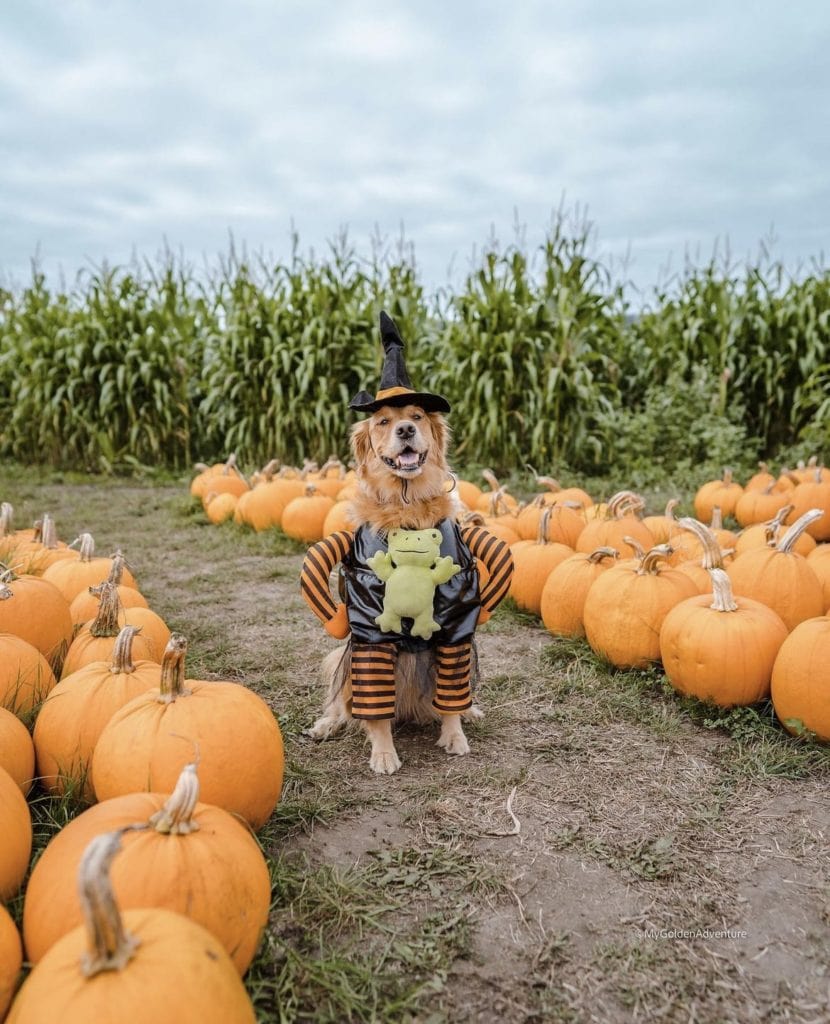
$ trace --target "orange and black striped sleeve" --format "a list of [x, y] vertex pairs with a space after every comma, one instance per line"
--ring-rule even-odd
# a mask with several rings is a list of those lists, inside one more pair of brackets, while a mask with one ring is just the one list
[[302, 596], [313, 612], [325, 626], [338, 614], [338, 607], [331, 595], [329, 584], [329, 578], [333, 569], [351, 550], [353, 535], [349, 530], [331, 534], [320, 541], [307, 551], [300, 574], [300, 584]]
[[489, 613], [493, 611], [507, 594], [513, 574], [513, 558], [509, 546], [484, 528], [477, 526], [468, 526], [461, 529], [461, 537], [474, 557], [480, 560], [488, 571], [489, 576], [480, 593], [481, 606]]

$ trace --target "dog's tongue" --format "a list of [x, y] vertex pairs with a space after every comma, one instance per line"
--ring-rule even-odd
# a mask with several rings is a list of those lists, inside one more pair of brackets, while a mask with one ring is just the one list
[[406, 452], [400, 454], [397, 459], [398, 465], [401, 468], [413, 468], [418, 465], [419, 457], [416, 452]]

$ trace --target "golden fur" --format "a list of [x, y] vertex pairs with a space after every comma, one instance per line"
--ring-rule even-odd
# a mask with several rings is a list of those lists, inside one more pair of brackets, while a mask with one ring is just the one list
[[[368, 524], [380, 534], [397, 527], [424, 529], [455, 515], [459, 504], [448, 488], [453, 478], [447, 463], [449, 428], [441, 413], [427, 413], [417, 405], [399, 407], [385, 406], [352, 428], [351, 443], [357, 468], [359, 492], [352, 502], [352, 521]], [[441, 719], [441, 733], [437, 743], [450, 754], [468, 754], [469, 746], [462, 730], [460, 714], [439, 715], [432, 706], [432, 696], [420, 686], [417, 659], [431, 656], [429, 651], [418, 655], [400, 652], [396, 666], [396, 720], [427, 724]], [[343, 675], [338, 670], [345, 651], [341, 647], [324, 658], [323, 673], [327, 694], [324, 712], [308, 733], [315, 739], [326, 739], [351, 722], [351, 685], [339, 685]], [[370, 768], [379, 774], [393, 774], [401, 765], [393, 744], [390, 720], [361, 722], [371, 741]], [[462, 717], [473, 720], [483, 715], [475, 706]]]

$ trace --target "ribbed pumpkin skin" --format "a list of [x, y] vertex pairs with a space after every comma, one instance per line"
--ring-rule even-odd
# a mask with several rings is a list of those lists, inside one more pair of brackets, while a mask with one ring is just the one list
[[7, 910], [0, 903], [0, 1020], [3, 1020], [11, 1000], [22, 966], [22, 958], [23, 952], [20, 936], [16, 926]]
[[[70, 613], [73, 625], [76, 630], [96, 617], [100, 604], [99, 598], [95, 595], [90, 593], [88, 588], [77, 595], [70, 605]], [[122, 585], [118, 585], [117, 591], [120, 603], [125, 608], [147, 608], [148, 604], [143, 595], [135, 588]]]
[[55, 677], [47, 660], [41, 652], [30, 643], [20, 637], [8, 634], [0, 634], [0, 706], [4, 707], [16, 714], [26, 714], [39, 704], [55, 686]]
[[15, 895], [23, 881], [27, 870], [32, 844], [32, 826], [29, 808], [19, 786], [7, 771], [0, 769], [0, 840], [0, 901], [6, 901]]
[[771, 692], [775, 712], [785, 728], [794, 733], [799, 731], [798, 723], [826, 742], [830, 742], [830, 675], [827, 668], [830, 663], [830, 617], [823, 615], [802, 622], [794, 628], [781, 647], [773, 669]]
[[718, 612], [711, 607], [712, 592], [680, 602], [667, 613], [660, 631], [660, 649], [663, 666], [670, 683], [679, 692], [725, 707], [753, 704], [769, 695], [772, 669], [777, 653], [787, 636], [787, 628], [779, 616], [760, 602], [740, 597], [735, 599], [739, 609], [734, 612]]
[[577, 552], [590, 553], [600, 547], [612, 547], [619, 551], [625, 559], [635, 553], [629, 544], [625, 542], [624, 537], [629, 536], [640, 543], [646, 551], [655, 544], [654, 537], [642, 521], [633, 516], [625, 516], [621, 518], [598, 519], [588, 522], [577, 539], [576, 548]]
[[351, 514], [351, 502], [338, 500], [328, 513], [323, 525], [323, 535], [328, 536], [333, 533], [343, 531], [351, 531], [355, 529], [356, 524]]
[[52, 666], [59, 666], [72, 639], [73, 628], [69, 608], [69, 603], [56, 587], [48, 581], [38, 577], [22, 576], [7, 584], [13, 596], [0, 602], [0, 633], [10, 633], [23, 639], [38, 649]]
[[457, 479], [457, 491], [460, 501], [470, 510], [475, 510], [482, 496], [482, 491], [474, 482], [461, 479]]
[[[50, 566], [43, 575], [43, 579], [53, 584], [62, 594], [69, 605], [81, 593], [107, 579], [112, 569], [112, 558], [96, 557], [83, 562], [77, 556], [74, 560], [64, 559]], [[125, 586], [136, 587], [136, 581], [126, 565], [122, 571], [121, 585]]]
[[781, 492], [764, 493], [763, 489], [750, 489], [748, 486], [737, 502], [735, 509], [735, 517], [740, 525], [744, 527], [765, 522], [773, 518], [776, 514], [789, 500], [785, 494]]
[[135, 791], [171, 792], [193, 741], [198, 743], [201, 761], [199, 773], [202, 800], [241, 816], [255, 829], [262, 827], [272, 813], [281, 793], [284, 762], [282, 736], [273, 714], [263, 700], [239, 683], [185, 680], [185, 688], [191, 692], [170, 703], [159, 703], [157, 690], [138, 697], [115, 714], [104, 729], [93, 753], [92, 772], [96, 797], [101, 801]]
[[285, 507], [295, 494], [291, 495], [286, 486], [286, 481], [277, 480], [258, 485], [247, 498], [244, 508], [244, 520], [258, 532], [273, 528], [279, 528], [281, 524], [282, 514]]
[[720, 480], [707, 482], [696, 493], [693, 504], [696, 518], [702, 522], [707, 523], [711, 521], [714, 508], [719, 507], [724, 517], [734, 515], [737, 503], [743, 493], [743, 488], [739, 483]]
[[0, 706], [0, 767], [9, 773], [21, 790], [24, 796], [27, 796], [31, 788], [35, 772], [35, 753], [31, 735], [25, 725], [10, 711]]
[[600, 561], [592, 562], [588, 553], [579, 552], [562, 561], [549, 575], [542, 591], [540, 606], [540, 613], [545, 627], [554, 635], [578, 638], [586, 636], [583, 619], [584, 606], [588, 592], [596, 579], [615, 564], [611, 558], [605, 558]]
[[98, 738], [113, 714], [132, 700], [160, 684], [160, 664], [147, 660], [134, 661], [134, 671], [112, 673], [110, 660], [91, 663], [63, 678], [52, 691], [40, 710], [34, 729], [34, 736], [38, 773], [43, 785], [53, 794], [61, 794], [69, 788], [84, 787], [81, 794], [86, 801], [95, 798], [91, 776], [91, 760]]
[[315, 543], [324, 537], [324, 521], [335, 503], [333, 498], [320, 494], [295, 498], [284, 507], [281, 524], [283, 532], [294, 539], [306, 543]]
[[179, 914], [163, 909], [134, 909], [123, 912], [124, 928], [140, 940], [134, 956], [122, 970], [104, 971], [88, 980], [82, 975], [79, 965], [88, 943], [85, 927], [75, 928], [55, 944], [28, 977], [15, 1000], [6, 1024], [93, 1024], [97, 1022], [122, 1022], [126, 1024], [181, 1024], [192, 1021], [201, 1024], [255, 1024], [255, 1013], [236, 969], [219, 941], [203, 928]]
[[557, 543], [543, 544], [528, 542], [526, 546], [513, 549], [514, 567], [509, 593], [520, 609], [535, 615], [540, 615], [542, 592], [549, 576], [556, 567], [574, 554], [573, 549], [563, 544]]
[[808, 563], [818, 578], [821, 584], [826, 613], [830, 611], [830, 544], [825, 543], [816, 547], [808, 557]]
[[216, 526], [234, 518], [237, 504], [237, 497], [229, 493], [216, 494], [209, 492], [205, 499], [205, 510], [208, 520]]
[[[124, 834], [121, 851], [113, 862], [110, 872], [116, 900], [122, 910], [141, 907], [159, 907], [178, 912], [203, 926], [221, 941], [242, 976], [253, 958], [268, 917], [271, 887], [268, 868], [258, 844], [244, 825], [222, 809], [199, 802], [192, 816], [199, 830], [181, 835], [162, 834], [154, 829]], [[56, 834], [38, 860], [27, 885], [22, 930], [28, 960], [36, 964], [61, 937], [83, 922], [75, 888], [66, 879], [76, 877], [84, 849], [96, 835], [149, 820], [164, 804], [168, 796], [157, 793], [133, 793], [97, 804], [78, 816]]]
[[822, 509], [824, 513], [822, 517], [811, 523], [806, 528], [806, 532], [816, 540], [820, 542], [830, 540], [830, 479], [823, 479], [818, 481], [809, 480], [798, 485], [790, 494], [788, 500], [795, 506], [786, 521], [788, 525], [792, 523], [808, 510], [815, 508]]
[[537, 540], [542, 514], [547, 511], [548, 515], [545, 539], [550, 542], [560, 543], [574, 549], [577, 541], [586, 524], [583, 514], [566, 505], [528, 505], [515, 517], [513, 528], [520, 539]]
[[726, 569], [736, 596], [744, 596], [760, 602], [775, 610], [790, 631], [802, 621], [820, 615], [824, 612], [824, 602], [821, 583], [805, 558], [797, 553], [787, 553], [768, 548], [749, 550], [738, 556]]
[[642, 668], [660, 659], [659, 635], [666, 613], [681, 601], [697, 595], [697, 588], [689, 577], [672, 568], [662, 568], [656, 573], [639, 574], [637, 561], [618, 564], [597, 578], [589, 590], [585, 603], [583, 621], [589, 645], [618, 668]]
[[[739, 534], [735, 547], [735, 558], [749, 550], [767, 548], [766, 537], [766, 524], [753, 524]], [[796, 539], [793, 551], [806, 557], [816, 548], [816, 540], [805, 532]], [[783, 530], [778, 530], [777, 538], [781, 538]]]

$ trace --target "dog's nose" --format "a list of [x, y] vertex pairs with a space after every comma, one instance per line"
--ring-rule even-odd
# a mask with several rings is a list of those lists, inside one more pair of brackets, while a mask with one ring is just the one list
[[403, 422], [397, 426], [395, 432], [398, 437], [404, 439], [413, 437], [416, 429], [413, 423]]

